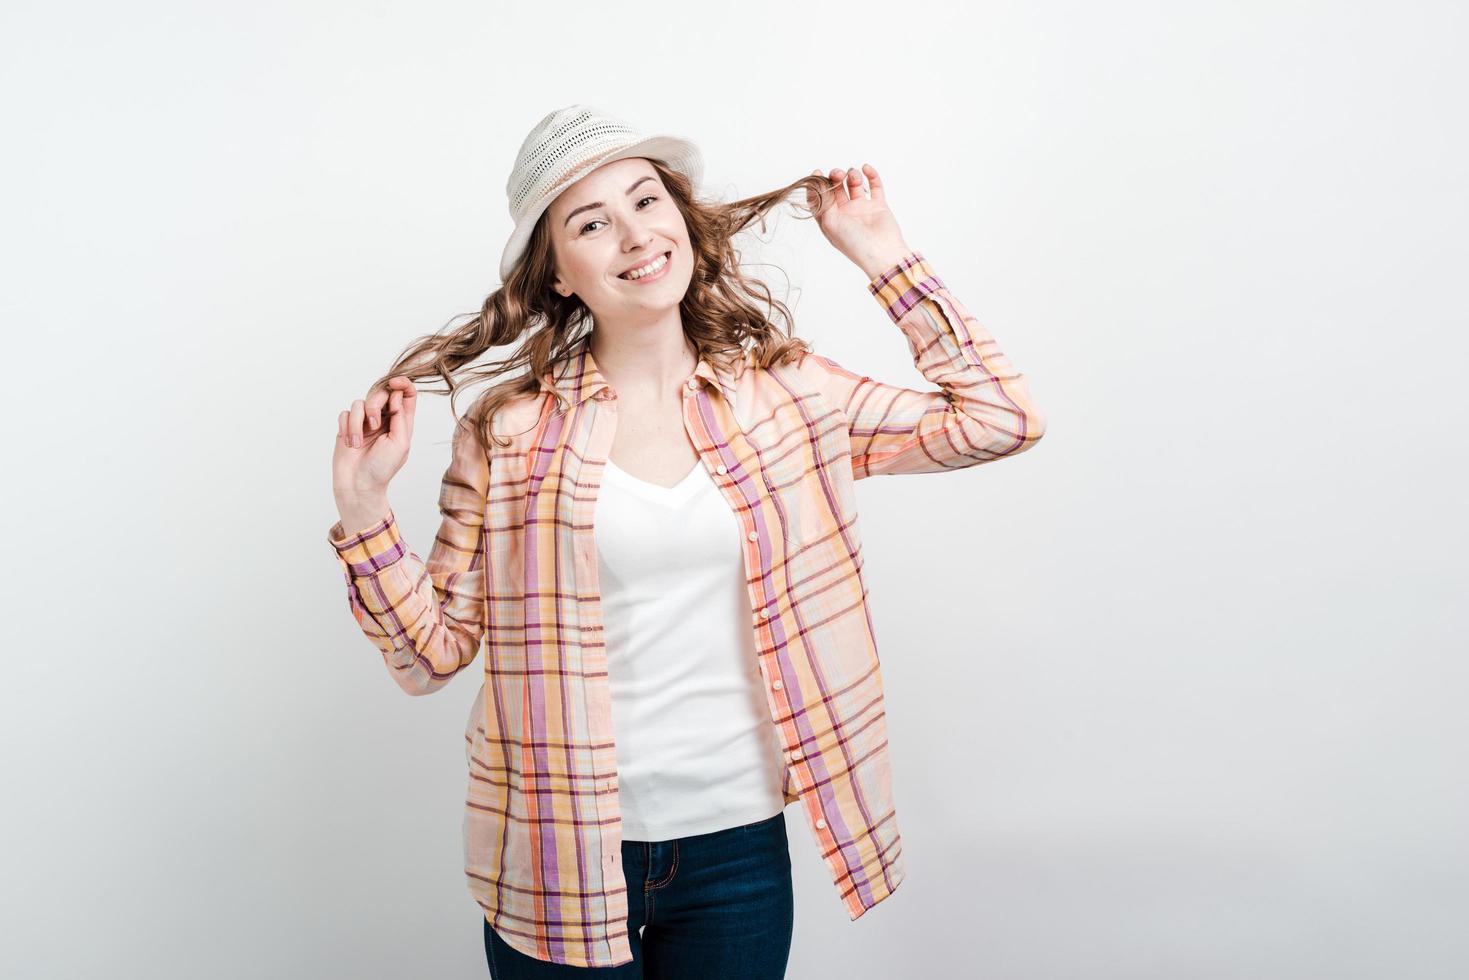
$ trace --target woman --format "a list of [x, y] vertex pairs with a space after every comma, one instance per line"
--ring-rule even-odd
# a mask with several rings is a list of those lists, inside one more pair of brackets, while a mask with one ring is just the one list
[[[353, 615], [405, 692], [430, 694], [471, 663], [486, 638], [485, 678], [465, 729], [469, 778], [464, 823], [466, 869], [493, 976], [781, 977], [790, 951], [794, 911], [784, 807], [797, 801], [851, 920], [893, 892], [905, 873], [892, 796], [880, 673], [867, 606], [853, 482], [865, 476], [957, 470], [1023, 452], [1044, 434], [1025, 381], [899, 232], [876, 169], [819, 171], [763, 196], [721, 205], [696, 198], [700, 154], [687, 140], [642, 134], [587, 105], [547, 114], [525, 140], [506, 190], [516, 225], [501, 260], [502, 285], [467, 327], [421, 340], [340, 417], [332, 471], [340, 520], [327, 535], [343, 570]], [[849, 371], [774, 327], [770, 309], [789, 310], [742, 276], [732, 238], [800, 188], [826, 239], [859, 267], [936, 391], [901, 389]], [[385, 490], [409, 453], [418, 378], [441, 378], [452, 396], [465, 381], [458, 371], [490, 348], [519, 342], [517, 353], [474, 378], [527, 369], [481, 394], [456, 429], [438, 503], [443, 520], [426, 563], [403, 542]]]

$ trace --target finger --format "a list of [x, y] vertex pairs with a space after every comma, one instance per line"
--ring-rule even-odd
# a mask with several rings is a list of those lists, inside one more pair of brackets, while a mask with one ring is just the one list
[[372, 390], [367, 403], [369, 422], [375, 422], [380, 429], [386, 425], [385, 413], [387, 409], [391, 393], [410, 383], [405, 376], [396, 375], [390, 377], [380, 386]]
[[386, 422], [383, 417], [391, 392], [411, 383], [405, 377], [400, 375], [391, 377], [381, 386], [374, 389], [367, 400], [366, 410], [367, 424], [375, 431], [382, 428]]
[[388, 406], [388, 434], [390, 439], [398, 440], [404, 435], [407, 424], [403, 414], [403, 396], [401, 391], [395, 389], [390, 396]]
[[853, 199], [863, 199], [867, 196], [865, 186], [863, 180], [863, 172], [858, 168], [852, 168], [847, 171], [847, 183], [849, 195]]
[[880, 176], [876, 168], [869, 164], [864, 164], [863, 168], [868, 180], [872, 199], [879, 202], [886, 203], [884, 187]]
[[812, 175], [822, 178], [822, 182], [816, 189], [813, 205], [817, 214], [823, 214], [833, 201], [833, 184], [829, 176], [818, 169], [813, 169]]
[[835, 203], [840, 204], [842, 201], [847, 199], [845, 179], [845, 170], [842, 168], [833, 168], [830, 173], [829, 178], [834, 185], [838, 185], [833, 191], [835, 198]]
[[364, 400], [358, 399], [352, 403], [348, 424], [349, 445], [359, 448], [362, 444], [362, 427], [365, 410]]
[[346, 441], [347, 432], [348, 412], [344, 410], [338, 415], [338, 439]]
[[387, 401], [388, 393], [384, 388], [378, 388], [373, 391], [366, 400], [365, 409], [365, 422], [368, 429], [374, 432], [378, 430], [382, 407]]
[[824, 177], [825, 182], [819, 189], [818, 213], [823, 213], [835, 203], [837, 190], [834, 176], [835, 170], [825, 174], [818, 170], [814, 170], [815, 175]]
[[416, 407], [416, 388], [411, 382], [407, 382], [405, 387], [400, 391], [400, 406], [399, 410], [403, 417], [405, 424], [411, 429], [414, 419]]

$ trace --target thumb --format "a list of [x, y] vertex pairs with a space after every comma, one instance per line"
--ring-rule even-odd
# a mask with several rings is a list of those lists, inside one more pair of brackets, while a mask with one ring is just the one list
[[405, 437], [411, 428], [412, 420], [412, 411], [405, 409], [405, 395], [403, 391], [395, 389], [389, 397], [389, 437], [395, 440]]
[[406, 421], [411, 425], [413, 421], [416, 407], [416, 388], [411, 381], [403, 388], [401, 396], [401, 408], [405, 415]]

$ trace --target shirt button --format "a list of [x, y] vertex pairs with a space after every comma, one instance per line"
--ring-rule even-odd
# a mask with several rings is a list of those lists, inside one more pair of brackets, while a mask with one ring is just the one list
[[821, 829], [826, 828], [826, 822], [822, 819], [818, 818], [815, 822], [816, 828]]
[[747, 533], [748, 540], [753, 541], [758, 541], [758, 532], [753, 530]]
[[777, 690], [781, 690], [783, 686], [781, 680], [778, 679], [773, 682], [772, 687]]
[[722, 475], [727, 474], [728, 470], [725, 465], [722, 464], [716, 467], [717, 472]]
[[759, 616], [763, 619], [767, 618], [771, 615], [770, 611], [768, 607], [762, 607], [759, 612]]
[[697, 387], [697, 380], [693, 378], [689, 378], [686, 383], [688, 390], [695, 390]]
[[800, 760], [802, 757], [802, 752], [799, 750], [794, 750], [791, 754], [792, 760]]

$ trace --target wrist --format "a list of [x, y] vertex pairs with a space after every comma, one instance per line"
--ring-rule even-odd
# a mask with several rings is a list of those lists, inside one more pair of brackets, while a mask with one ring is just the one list
[[385, 488], [368, 488], [362, 489], [334, 488], [334, 500], [338, 510], [344, 513], [362, 514], [369, 512], [379, 512], [385, 514], [388, 508], [388, 503]]
[[334, 533], [333, 540], [343, 540], [377, 525], [386, 519], [391, 513], [391, 509], [385, 498], [379, 501], [338, 501], [337, 507], [341, 531], [339, 535]]
[[355, 505], [374, 504], [386, 501], [386, 489], [367, 489], [359, 490], [334, 488], [333, 493], [335, 501], [339, 504], [351, 504]]
[[858, 264], [870, 281], [897, 265], [903, 259], [914, 251], [903, 241], [884, 245], [869, 252]]

